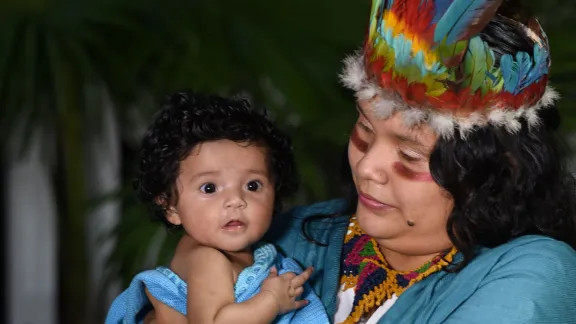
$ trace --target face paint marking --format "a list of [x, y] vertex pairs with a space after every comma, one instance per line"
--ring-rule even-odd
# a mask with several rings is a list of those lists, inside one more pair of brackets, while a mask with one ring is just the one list
[[430, 173], [428, 172], [416, 172], [409, 169], [403, 164], [400, 162], [395, 162], [393, 166], [396, 172], [403, 177], [409, 180], [418, 181], [433, 181], [433, 179]]
[[363, 153], [367, 152], [368, 147], [368, 143], [360, 138], [360, 136], [358, 132], [358, 128], [359, 127], [355, 126], [352, 131], [350, 138], [351, 143], [360, 151]]

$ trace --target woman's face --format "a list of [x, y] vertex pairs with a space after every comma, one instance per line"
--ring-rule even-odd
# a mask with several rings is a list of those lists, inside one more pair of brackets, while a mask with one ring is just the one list
[[446, 230], [446, 222], [453, 205], [449, 194], [436, 184], [431, 177], [429, 167], [429, 157], [437, 138], [435, 134], [426, 126], [411, 129], [404, 126], [401, 115], [396, 114], [387, 119], [379, 119], [372, 116], [374, 101], [379, 99], [375, 98], [369, 101], [358, 101], [359, 118], [351, 133], [348, 152], [353, 177], [359, 196], [356, 216], [360, 226], [365, 232], [377, 240], [381, 247], [405, 255], [424, 255], [437, 253], [451, 246]]

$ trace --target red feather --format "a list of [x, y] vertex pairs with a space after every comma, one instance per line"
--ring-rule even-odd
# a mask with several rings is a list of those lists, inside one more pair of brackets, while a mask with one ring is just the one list
[[410, 105], [416, 105], [419, 103], [421, 104], [427, 102], [427, 97], [426, 92], [427, 88], [425, 84], [421, 83], [414, 83], [410, 84], [407, 90], [407, 95], [406, 93], [407, 100]]
[[434, 16], [434, 5], [433, 1], [426, 1], [421, 4], [419, 0], [396, 0], [392, 6], [391, 11], [395, 16], [398, 21], [404, 21], [407, 30], [410, 34], [417, 35], [422, 39], [426, 40], [429, 44], [433, 37], [432, 20]]

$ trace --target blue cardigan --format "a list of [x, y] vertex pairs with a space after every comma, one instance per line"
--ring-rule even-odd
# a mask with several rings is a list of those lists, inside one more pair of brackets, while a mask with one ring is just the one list
[[[439, 272], [430, 276], [406, 290], [378, 323], [383, 324], [416, 323], [472, 324], [476, 323], [521, 324], [576, 324], [576, 251], [564, 243], [547, 237], [534, 235], [521, 237], [496, 248], [480, 248], [477, 257], [458, 273]], [[275, 243], [285, 255], [295, 259], [304, 266], [314, 266], [315, 272], [309, 282], [320, 297], [332, 321], [336, 310], [340, 274], [341, 251], [350, 216], [341, 216], [309, 222], [306, 230], [317, 241], [328, 244], [324, 246], [312, 243], [302, 235], [302, 221], [308, 217], [320, 214], [339, 214], [345, 209], [345, 203], [339, 199], [307, 206], [298, 207], [276, 217], [274, 223], [265, 240]]]

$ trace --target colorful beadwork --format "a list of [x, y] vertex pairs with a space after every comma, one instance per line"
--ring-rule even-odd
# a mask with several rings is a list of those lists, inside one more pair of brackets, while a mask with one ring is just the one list
[[355, 217], [351, 217], [349, 228], [344, 244], [342, 255], [347, 256], [343, 259], [341, 283], [343, 291], [354, 287], [355, 293], [352, 312], [342, 324], [349, 324], [358, 323], [360, 319], [369, 315], [379, 306], [394, 295], [398, 297], [411, 285], [450, 264], [457, 250], [454, 248], [439, 255], [416, 270], [403, 272], [390, 269], [375, 240], [363, 232], [360, 228]]

